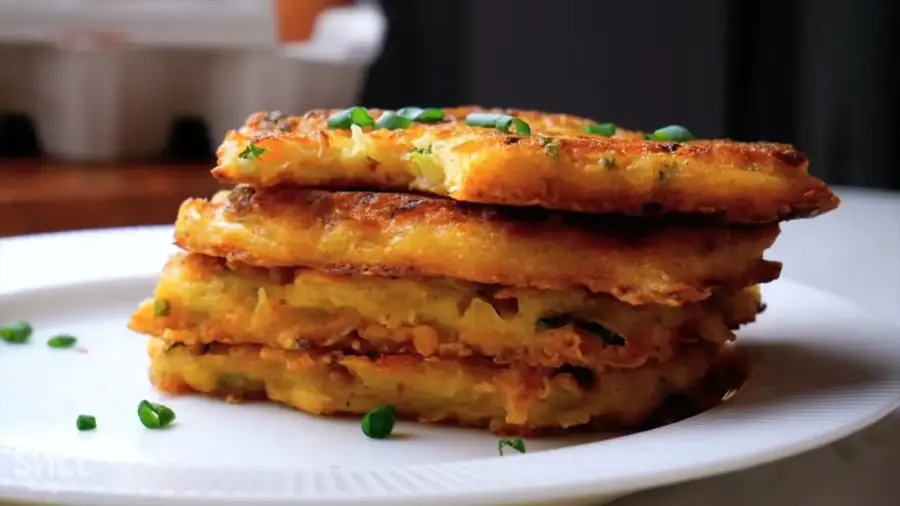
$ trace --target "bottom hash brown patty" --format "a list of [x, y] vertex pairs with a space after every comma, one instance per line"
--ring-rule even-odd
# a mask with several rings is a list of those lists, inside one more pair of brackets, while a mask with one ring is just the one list
[[264, 267], [304, 266], [332, 272], [357, 272], [389, 276], [449, 277], [482, 283], [546, 289], [585, 288], [597, 293], [609, 293], [631, 304], [658, 303], [673, 305], [705, 299], [718, 287], [741, 287], [773, 280], [779, 276], [781, 265], [761, 258], [779, 234], [778, 223], [743, 226], [664, 220], [641, 220], [486, 207], [415, 195], [356, 192], [327, 192], [277, 188], [263, 190], [243, 187], [217, 194], [211, 201], [196, 199], [185, 201], [178, 214], [175, 236], [177, 244], [186, 250], [233, 259]]
[[721, 348], [698, 346], [683, 350], [669, 362], [597, 375], [581, 374], [574, 370], [495, 365], [485, 361], [424, 359], [414, 355], [387, 355], [375, 358], [321, 354], [311, 351], [288, 351], [249, 345], [176, 346], [158, 339], [150, 339], [151, 381], [159, 390], [170, 393], [197, 392], [227, 397], [233, 400], [266, 398], [315, 415], [362, 414], [381, 405], [394, 404], [400, 417], [419, 421], [485, 427], [499, 433], [529, 435], [589, 425], [597, 429], [633, 429], [648, 423], [672, 395], [686, 395], [699, 399], [720, 399], [724, 392], [720, 374], [716, 367], [722, 357]]
[[[131, 330], [187, 344], [209, 343], [256, 344], [285, 349], [323, 349], [361, 353], [406, 353], [447, 358], [487, 356], [499, 363], [521, 362], [527, 365], [556, 367], [569, 363], [601, 371], [605, 367], [635, 367], [651, 361], [667, 361], [682, 344], [700, 341], [721, 344], [735, 338], [732, 329], [754, 320], [761, 307], [760, 292], [755, 286], [732, 293], [718, 292], [705, 301], [674, 307], [662, 305], [631, 306], [608, 295], [591, 294], [584, 290], [549, 291], [495, 287], [451, 279], [402, 279], [357, 275], [332, 275], [308, 269], [265, 269], [197, 254], [178, 253], [170, 259], [155, 290], [155, 298], [143, 302], [130, 321]], [[165, 305], [164, 315], [156, 309], [159, 303]]]

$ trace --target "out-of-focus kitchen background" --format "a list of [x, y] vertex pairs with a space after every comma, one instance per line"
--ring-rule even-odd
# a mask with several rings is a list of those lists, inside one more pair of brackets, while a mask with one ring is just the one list
[[221, 136], [255, 110], [274, 109], [295, 113], [318, 107], [482, 104], [569, 112], [644, 130], [675, 122], [687, 126], [696, 136], [793, 142], [812, 159], [812, 172], [833, 184], [900, 189], [899, 151], [890, 144], [900, 131], [900, 49], [896, 27], [900, 25], [900, 3], [883, 0], [647, 0], [631, 2], [557, 0], [0, 0], [0, 236], [82, 228], [173, 222], [178, 203], [188, 196], [206, 196], [218, 188], [208, 172]]

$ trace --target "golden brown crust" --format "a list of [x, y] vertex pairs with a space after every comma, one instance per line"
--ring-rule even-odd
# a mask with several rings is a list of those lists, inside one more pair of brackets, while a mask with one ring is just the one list
[[[808, 159], [790, 145], [768, 143], [741, 143], [725, 140], [697, 140], [681, 143], [644, 140], [641, 132], [619, 130], [614, 137], [591, 136], [584, 131], [590, 120], [573, 116], [532, 111], [461, 108], [445, 109], [449, 120], [436, 124], [416, 124], [405, 130], [364, 129], [355, 135], [349, 130], [327, 129], [327, 117], [336, 111], [314, 110], [301, 117], [274, 117], [267, 113], [254, 113], [241, 130], [229, 132], [218, 151], [218, 165], [212, 172], [223, 183], [246, 183], [261, 187], [284, 184], [331, 189], [376, 188], [389, 191], [420, 191], [469, 202], [497, 205], [526, 206], [590, 213], [615, 213], [650, 216], [673, 212], [715, 214], [730, 222], [764, 222], [813, 216], [835, 209], [840, 202], [824, 182], [808, 174]], [[466, 126], [463, 121], [468, 112], [503, 112], [516, 115], [531, 124], [532, 136], [507, 135], [494, 129]], [[252, 143], [266, 151], [255, 159], [243, 159], [238, 155]], [[372, 109], [371, 114], [377, 119], [383, 111]]]
[[427, 423], [451, 423], [464, 426], [485, 427], [502, 434], [537, 435], [591, 426], [596, 429], [638, 429], [655, 420], [672, 394], [697, 400], [699, 410], [721, 400], [728, 391], [739, 388], [742, 378], [732, 384], [722, 383], [718, 367], [725, 355], [714, 348], [696, 347], [685, 350], [669, 362], [592, 376], [569, 370], [494, 365], [482, 360], [438, 360], [409, 355], [388, 355], [373, 357], [279, 350], [250, 345], [189, 347], [172, 345], [158, 339], [150, 339], [151, 381], [158, 389], [171, 394], [194, 392], [225, 396], [231, 400], [267, 398], [315, 415], [363, 414], [381, 405], [394, 404], [399, 417]]
[[[607, 295], [597, 295], [578, 290], [553, 292], [496, 287], [449, 279], [420, 280], [348, 275], [336, 276], [306, 269], [273, 269], [255, 268], [203, 255], [178, 253], [168, 261], [152, 298], [142, 303], [129, 322], [130, 329], [172, 342], [197, 343], [259, 344], [273, 348], [325, 350], [371, 354], [411, 354], [448, 359], [485, 355], [497, 363], [552, 367], [575, 365], [601, 371], [607, 368], [638, 367], [650, 361], [666, 362], [682, 347], [700, 340], [721, 345], [735, 338], [732, 329], [754, 320], [761, 307], [759, 289], [753, 286], [734, 294], [717, 293], [703, 302], [674, 307], [654, 305], [632, 306]], [[155, 300], [166, 301], [167, 313], [161, 316], [154, 311]]]
[[461, 204], [442, 199], [402, 194], [306, 191], [284, 188], [261, 190], [242, 187], [218, 194], [212, 201], [197, 199], [185, 201], [179, 212], [175, 234], [176, 243], [186, 250], [226, 258], [261, 267], [309, 267], [333, 273], [361, 273], [405, 277], [450, 277], [480, 283], [554, 290], [576, 288], [610, 294], [632, 304], [656, 303], [674, 305], [706, 299], [718, 287], [737, 288], [777, 279], [781, 265], [761, 258], [779, 234], [779, 225], [735, 226], [635, 220]]

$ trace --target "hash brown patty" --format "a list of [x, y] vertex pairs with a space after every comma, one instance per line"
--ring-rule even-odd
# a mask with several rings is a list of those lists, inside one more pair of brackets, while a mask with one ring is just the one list
[[[170, 257], [152, 298], [143, 302], [132, 317], [128, 327], [137, 332], [187, 344], [258, 344], [273, 348], [305, 349], [372, 354], [415, 354], [427, 357], [454, 358], [486, 356], [496, 363], [520, 363], [532, 366], [559, 367], [569, 364], [597, 370], [641, 366], [649, 361], [666, 362], [683, 346], [702, 341], [721, 345], [733, 339], [736, 327], [753, 321], [762, 307], [758, 287], [750, 287], [731, 294], [718, 292], [705, 301], [674, 307], [659, 305], [632, 306], [607, 295], [593, 295], [583, 290], [551, 291], [497, 287], [450, 279], [399, 279], [373, 276], [334, 275], [307, 269], [283, 268], [274, 269], [256, 268], [198, 254], [179, 253]], [[161, 315], [156, 301], [163, 301], [166, 309]]]
[[[285, 184], [326, 189], [376, 189], [399, 192], [418, 191], [468, 202], [510, 206], [532, 206], [587, 213], [617, 213], [650, 217], [665, 213], [715, 214], [730, 222], [766, 222], [814, 216], [835, 209], [840, 202], [824, 182], [809, 174], [807, 157], [789, 145], [769, 143], [743, 143], [726, 140], [693, 140], [682, 142], [646, 140], [643, 133], [619, 129], [610, 137], [587, 134], [586, 129], [593, 121], [575, 116], [534, 111], [462, 107], [444, 109], [446, 120], [436, 123], [414, 123], [406, 129], [363, 128], [329, 129], [327, 119], [338, 110], [313, 110], [300, 117], [261, 112], [251, 115], [241, 129], [230, 131], [217, 151], [218, 163], [212, 174], [222, 182], [263, 187]], [[531, 135], [506, 134], [496, 129], [465, 125], [469, 113], [500, 113], [516, 116], [531, 126]], [[369, 114], [377, 120], [385, 111], [372, 109]]]
[[450, 423], [465, 426], [485, 427], [502, 434], [533, 435], [586, 426], [596, 429], [623, 429], [644, 428], [674, 395], [715, 402], [726, 393], [717, 365], [723, 362], [721, 348], [697, 346], [683, 350], [669, 362], [610, 372], [596, 376], [571, 370], [496, 365], [483, 360], [441, 360], [410, 355], [361, 356], [324, 354], [313, 351], [291, 351], [251, 345], [228, 345], [184, 346], [150, 338], [151, 383], [165, 393], [200, 393], [225, 397], [230, 400], [269, 399], [315, 415], [363, 414], [384, 404], [394, 404], [399, 417], [428, 423]]
[[706, 299], [717, 288], [739, 288], [777, 279], [782, 264], [761, 258], [780, 233], [778, 223], [749, 226], [686, 223], [676, 220], [640, 220], [463, 204], [448, 200], [417, 195], [358, 192], [330, 192], [284, 188], [259, 189], [239, 187], [228, 192], [220, 192], [212, 200], [190, 199], [180, 207], [175, 230], [176, 244], [189, 251], [235, 260], [259, 267], [308, 267], [332, 273], [359, 273], [398, 277], [450, 277], [480, 283], [554, 290], [585, 288], [593, 292], [608, 293], [631, 304], [655, 303], [673, 305]]

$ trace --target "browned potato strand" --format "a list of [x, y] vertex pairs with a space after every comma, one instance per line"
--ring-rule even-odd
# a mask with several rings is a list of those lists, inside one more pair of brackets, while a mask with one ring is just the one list
[[632, 304], [655, 303], [673, 305], [706, 299], [718, 287], [744, 287], [778, 278], [781, 264], [760, 258], [780, 232], [777, 224], [751, 226], [703, 225], [663, 220], [636, 222], [629, 220], [461, 204], [444, 199], [402, 194], [306, 191], [287, 188], [260, 190], [244, 187], [218, 194], [212, 201], [194, 199], [182, 204], [176, 224], [176, 244], [190, 251], [237, 260], [260, 267], [305, 266], [332, 273], [361, 273], [406, 277], [451, 277], [479, 283], [546, 289], [586, 288], [594, 292], [607, 293]]
[[[840, 201], [822, 181], [808, 174], [808, 159], [789, 145], [766, 143], [741, 143], [724, 140], [694, 140], [680, 143], [644, 140], [642, 132], [618, 130], [614, 137], [590, 136], [585, 131], [591, 120], [568, 115], [528, 111], [463, 107], [445, 109], [446, 121], [434, 124], [414, 123], [410, 128], [394, 130], [366, 128], [328, 129], [326, 120], [333, 110], [313, 110], [300, 117], [281, 117], [262, 112], [252, 115], [240, 130], [229, 132], [218, 150], [218, 165], [212, 173], [224, 183], [245, 183], [260, 187], [286, 184], [327, 189], [375, 188], [388, 191], [416, 191], [449, 197], [460, 201], [509, 206], [534, 206], [567, 211], [655, 216], [664, 213], [715, 213], [729, 222], [765, 222], [812, 216], [835, 209]], [[512, 135], [490, 128], [467, 126], [463, 120], [470, 112], [499, 112], [514, 115], [531, 125], [531, 135]], [[256, 152], [254, 156], [240, 156], [252, 144]], [[384, 111], [372, 109], [370, 113], [377, 120]]]
[[[555, 367], [571, 364], [601, 371], [608, 367], [637, 367], [649, 361], [668, 361], [681, 347], [704, 341], [721, 345], [733, 339], [732, 329], [754, 320], [761, 307], [759, 290], [754, 286], [733, 294], [717, 293], [703, 302], [674, 307], [658, 305], [631, 306], [607, 295], [592, 295], [582, 290], [548, 291], [497, 287], [444, 278], [423, 280], [353, 275], [332, 275], [312, 270], [287, 268], [274, 269], [254, 268], [200, 254], [175, 254], [166, 266], [153, 298], [144, 302], [129, 322], [131, 329], [172, 342], [201, 343], [258, 344], [274, 348], [323, 350], [371, 354], [414, 353], [425, 357], [458, 358], [485, 356], [497, 363]], [[166, 301], [166, 315], [157, 314], [155, 301]]]
[[713, 346], [694, 346], [665, 363], [607, 372], [599, 380], [575, 370], [493, 365], [483, 359], [445, 360], [402, 354], [376, 357], [331, 355], [312, 351], [292, 351], [249, 345], [217, 345], [181, 346], [158, 339], [150, 339], [151, 380], [158, 389], [172, 393], [196, 392], [225, 396], [234, 401], [248, 399], [270, 399], [315, 415], [362, 414], [380, 405], [394, 404], [400, 417], [431, 423], [441, 422], [483, 427], [505, 434], [533, 435], [588, 425], [598, 429], [633, 428], [652, 421], [672, 395], [692, 398], [699, 408], [720, 398], [730, 386], [728, 379], [736, 369], [722, 366], [729, 354]]

